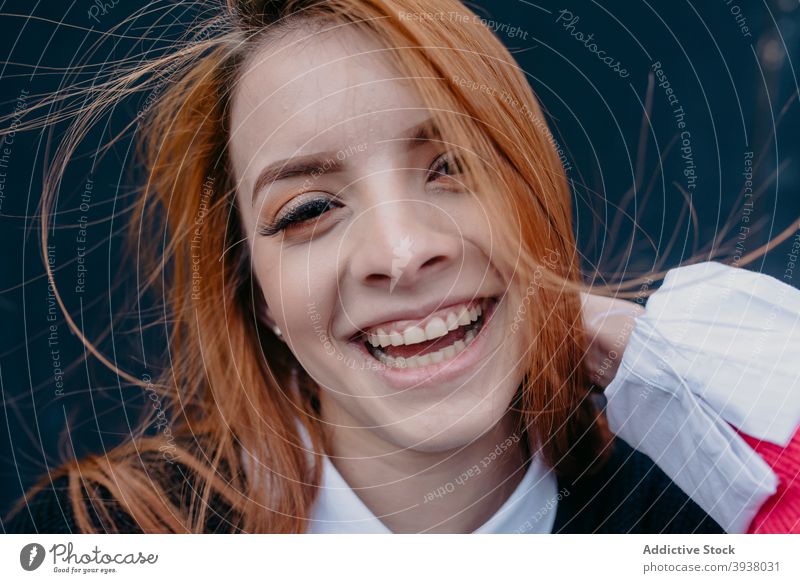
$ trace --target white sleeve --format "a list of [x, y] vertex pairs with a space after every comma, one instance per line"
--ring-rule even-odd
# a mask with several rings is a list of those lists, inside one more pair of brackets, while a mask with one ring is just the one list
[[732, 425], [748, 435], [786, 446], [800, 423], [800, 291], [769, 276], [710, 262], [669, 270], [662, 287], [649, 298], [645, 313], [637, 317], [616, 376], [606, 389], [608, 422], [614, 433], [653, 459], [677, 485], [729, 533], [744, 533], [761, 506], [776, 491], [777, 479], [771, 469], [733, 429]]

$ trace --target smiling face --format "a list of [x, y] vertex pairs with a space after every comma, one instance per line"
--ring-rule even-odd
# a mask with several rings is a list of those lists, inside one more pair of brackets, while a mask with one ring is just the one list
[[252, 255], [252, 270], [268, 307], [265, 317], [282, 329], [282, 337], [304, 369], [319, 384], [323, 420], [333, 432], [351, 430], [383, 450], [445, 451], [477, 439], [504, 417], [521, 379], [522, 341], [509, 332], [517, 300], [508, 294], [508, 282], [493, 262], [492, 229], [478, 197], [461, 186], [456, 146], [439, 141], [430, 114], [410, 81], [403, 80], [364, 33], [339, 31], [302, 38], [309, 32], [293, 32], [251, 56], [240, 77], [232, 102], [230, 154], [237, 182], [237, 199]]

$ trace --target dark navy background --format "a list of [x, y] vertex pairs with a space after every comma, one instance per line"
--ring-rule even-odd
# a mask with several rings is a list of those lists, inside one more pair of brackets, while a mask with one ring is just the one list
[[[750, 252], [800, 217], [798, 158], [797, 56], [800, 14], [796, 1], [604, 2], [605, 8], [587, 0], [529, 2], [474, 2], [520, 62], [546, 110], [558, 144], [564, 146], [576, 201], [576, 224], [587, 268], [599, 263], [607, 272], [641, 272], [658, 264], [672, 266], [725, 241], [732, 256], [742, 224], [753, 228], [741, 242], [739, 251]], [[128, 387], [84, 351], [59, 314], [53, 319], [38, 236], [37, 213], [45, 161], [65, 136], [66, 126], [56, 123], [50, 131], [19, 132], [0, 146], [0, 396], [0, 515], [39, 477], [68, 457], [103, 452], [127, 437], [138, 420], [143, 391]], [[157, 331], [139, 334], [140, 325], [157, 319], [149, 303], [137, 307], [132, 262], [122, 255], [121, 228], [141, 177], [130, 166], [130, 140], [122, 140], [99, 157], [97, 149], [135, 117], [147, 97], [144, 93], [124, 103], [87, 136], [60, 192], [51, 259], [70, 314], [111, 360], [140, 376], [159, 368], [148, 348], [162, 345]], [[91, 83], [104, 69], [97, 66], [144, 51], [165, 51], [199, 9], [166, 2], [153, 3], [145, 15], [129, 20], [146, 3], [127, 0], [86, 2], [0, 2], [0, 114], [9, 115], [70, 82]], [[685, 112], [697, 182], [691, 197], [697, 221], [686, 214], [686, 202], [677, 186], [686, 184], [677, 126], [663, 89], [655, 85], [643, 127], [649, 70], [658, 61]], [[786, 277], [790, 240], [747, 268], [762, 271], [798, 287], [800, 269]], [[570, 33], [594, 34], [594, 43], [626, 68], [630, 75], [623, 79]], [[754, 151], [756, 196], [751, 207], [742, 205], [744, 156]], [[630, 263], [622, 262], [633, 229], [637, 234]], [[556, 21], [562, 9], [572, 12], [572, 28]], [[628, 217], [614, 223], [615, 205], [623, 205]], [[736, 21], [737, 10], [746, 18], [746, 31]], [[745, 207], [750, 211], [748, 224], [741, 221]], [[725, 234], [722, 227], [729, 218], [733, 227]], [[788, 104], [776, 132], [774, 123]], [[110, 313], [117, 318], [110, 330]]]

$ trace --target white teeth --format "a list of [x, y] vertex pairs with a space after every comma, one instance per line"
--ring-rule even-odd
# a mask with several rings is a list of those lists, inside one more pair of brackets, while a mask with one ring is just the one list
[[419, 327], [415, 326], [411, 326], [404, 331], [403, 335], [404, 343], [407, 345], [420, 343], [426, 340], [425, 332]]
[[456, 357], [468, 347], [475, 339], [475, 332], [470, 330], [464, 338], [464, 340], [460, 340], [441, 350], [418, 356], [410, 356], [393, 358], [382, 353], [378, 353], [378, 357], [382, 363], [391, 368], [418, 368], [441, 363]]
[[442, 337], [447, 335], [449, 331], [447, 326], [441, 318], [436, 317], [431, 320], [425, 328], [425, 335], [427, 340], [434, 340], [437, 338]]
[[418, 326], [411, 326], [403, 331], [392, 330], [388, 331], [383, 328], [379, 328], [374, 332], [367, 335], [367, 341], [374, 347], [381, 347], [417, 344], [429, 340], [434, 340], [443, 336], [459, 327], [468, 325], [476, 321], [482, 314], [482, 306], [478, 304], [472, 307], [462, 306], [447, 312], [446, 316], [432, 318], [424, 327]]
[[391, 344], [390, 336], [382, 329], [378, 329], [376, 333], [368, 335], [368, 340], [370, 344], [374, 347], [385, 347]]
[[395, 358], [379, 352], [378, 357], [381, 362], [387, 366], [393, 368], [414, 369], [440, 363], [454, 358], [468, 347], [474, 340], [476, 335], [476, 331], [471, 330], [465, 336], [464, 340], [460, 340], [449, 346], [438, 351], [418, 356], [402, 357]]
[[391, 368], [418, 368], [441, 363], [456, 357], [462, 352], [475, 340], [475, 332], [470, 330], [464, 338], [452, 344], [446, 348], [418, 356], [394, 357], [386, 355], [382, 353], [378, 353], [378, 357], [382, 363]]
[[447, 315], [447, 327], [449, 331], [455, 330], [459, 325], [458, 320], [458, 316], [453, 312], [449, 312]]
[[426, 354], [414, 358], [416, 361], [416, 366], [420, 367], [431, 365], [432, 361], [430, 354]]
[[380, 347], [385, 347], [390, 345], [391, 341], [389, 335], [382, 329], [378, 329], [377, 334], [378, 338]]

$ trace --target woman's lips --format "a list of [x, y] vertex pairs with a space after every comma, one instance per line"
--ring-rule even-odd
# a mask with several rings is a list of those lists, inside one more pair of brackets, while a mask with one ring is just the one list
[[415, 325], [407, 329], [404, 338], [398, 335], [397, 341], [389, 343], [389, 338], [381, 333], [378, 337], [371, 335], [365, 345], [370, 354], [382, 363], [390, 367], [403, 368], [417, 368], [445, 362], [453, 358], [471, 344], [484, 321], [484, 309], [488, 309], [492, 298], [482, 298], [448, 311], [446, 315], [452, 317], [450, 325], [446, 325], [444, 320], [438, 317], [431, 319], [427, 332]]
[[449, 306], [442, 306], [441, 300], [427, 303], [429, 307], [419, 306], [415, 309], [401, 310], [383, 320], [360, 324], [358, 330], [347, 340], [354, 341], [363, 339], [370, 334], [374, 334], [383, 329], [384, 333], [389, 333], [395, 331], [401, 332], [410, 327], [426, 328], [431, 320], [439, 318], [446, 320], [445, 313], [455, 310], [460, 312], [461, 307], [475, 307], [479, 301], [487, 300], [487, 297], [480, 298], [473, 295], [459, 300], [454, 300]]
[[418, 320], [395, 321], [381, 326], [375, 326], [365, 332], [366, 339], [372, 346], [386, 348], [390, 346], [415, 345], [444, 336], [457, 329], [473, 323], [481, 314], [482, 309], [488, 298], [470, 300], [449, 307], [443, 308]]
[[[465, 328], [473, 328], [474, 337], [467, 340], [458, 340], [464, 345], [460, 352], [440, 362], [434, 362], [415, 368], [404, 368], [396, 366], [390, 366], [374, 355], [363, 340], [356, 342], [357, 348], [364, 356], [372, 362], [372, 366], [366, 367], [371, 370], [375, 370], [391, 387], [402, 390], [440, 384], [459, 377], [484, 358], [488, 348], [488, 336], [493, 327], [491, 326], [499, 302], [494, 298], [489, 298], [485, 303], [485, 308], [479, 321]], [[475, 331], [475, 324], [481, 324]], [[414, 344], [406, 348], [414, 348]], [[468, 329], [465, 335], [470, 334]]]

